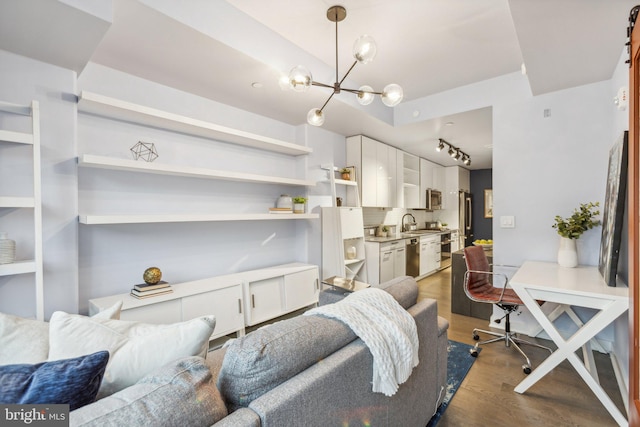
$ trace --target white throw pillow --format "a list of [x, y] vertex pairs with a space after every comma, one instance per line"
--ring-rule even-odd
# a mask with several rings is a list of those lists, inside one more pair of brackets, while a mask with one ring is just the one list
[[[49, 323], [33, 319], [24, 318], [0, 312], [0, 365], [19, 364], [35, 364], [47, 361], [49, 350]], [[119, 319], [122, 306], [122, 300], [111, 307], [96, 314], [94, 317], [105, 319]]]
[[67, 359], [104, 350], [109, 351], [110, 357], [97, 399], [110, 395], [131, 385], [154, 370], [167, 363], [182, 357], [195, 356], [205, 357], [208, 347], [208, 340], [215, 327], [215, 316], [207, 316], [184, 322], [164, 325], [148, 324], [130, 321], [97, 319], [56, 311], [51, 318], [49, 340], [49, 360]]

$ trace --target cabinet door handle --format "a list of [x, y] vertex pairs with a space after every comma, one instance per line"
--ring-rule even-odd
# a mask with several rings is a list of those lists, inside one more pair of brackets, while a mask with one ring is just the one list
[[239, 313], [242, 314], [242, 301], [239, 297], [238, 301], [238, 305]]
[[320, 289], [319, 284], [319, 280], [317, 277], [315, 280], [316, 288], [316, 290], [319, 290]]
[[253, 294], [251, 295], [252, 303], [252, 308], [255, 308], [255, 294]]

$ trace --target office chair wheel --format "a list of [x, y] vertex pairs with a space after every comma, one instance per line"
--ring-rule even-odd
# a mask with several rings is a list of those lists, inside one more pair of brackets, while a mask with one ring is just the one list
[[478, 341], [480, 337], [479, 336], [479, 335], [474, 333], [473, 335], [473, 339], [476, 341]]
[[477, 358], [478, 354], [478, 353], [477, 349], [473, 348], [469, 350], [471, 356], [475, 358]]
[[523, 365], [522, 368], [523, 368], [523, 372], [528, 375], [529, 374], [532, 372], [531, 367], [528, 365]]

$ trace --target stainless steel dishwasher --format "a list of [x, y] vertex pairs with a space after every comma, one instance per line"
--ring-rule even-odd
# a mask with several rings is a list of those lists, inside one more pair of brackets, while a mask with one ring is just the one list
[[420, 272], [420, 238], [411, 238], [406, 240], [406, 275], [410, 276], [415, 277], [419, 276]]

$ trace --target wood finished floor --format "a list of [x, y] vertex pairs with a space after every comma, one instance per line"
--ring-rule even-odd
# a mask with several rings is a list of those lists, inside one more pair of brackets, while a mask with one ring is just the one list
[[[525, 376], [521, 367], [523, 360], [518, 352], [499, 343], [494, 343], [485, 346], [452, 400], [439, 423], [439, 427], [476, 427], [581, 426], [616, 426], [617, 424], [597, 398], [569, 363], [565, 361], [523, 394], [515, 393], [514, 388]], [[472, 328], [488, 328], [487, 321], [451, 313], [450, 294], [450, 268], [419, 281], [419, 298], [433, 298], [438, 300], [438, 314], [451, 322], [448, 332], [449, 339], [473, 345]], [[626, 417], [626, 415], [609, 356], [595, 352], [596, 363], [603, 388]], [[531, 360], [533, 370], [548, 356], [548, 351], [526, 346], [524, 350]], [[538, 343], [554, 348], [551, 341], [535, 339]]]

